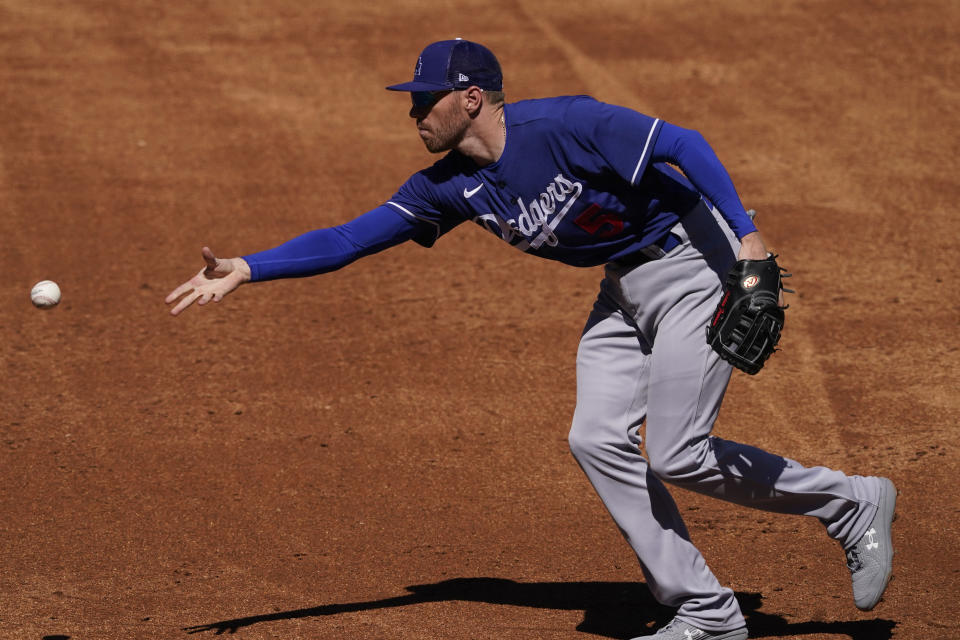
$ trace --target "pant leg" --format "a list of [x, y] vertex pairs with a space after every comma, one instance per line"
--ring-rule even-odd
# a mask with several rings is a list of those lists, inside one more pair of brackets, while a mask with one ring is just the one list
[[721, 630], [742, 626], [744, 621], [733, 592], [720, 585], [691, 541], [675, 503], [662, 482], [650, 469], [641, 452], [638, 431], [646, 413], [652, 356], [650, 347], [609, 296], [601, 293], [581, 339], [577, 360], [577, 404], [569, 439], [572, 452], [638, 558], [649, 588], [658, 602], [679, 608], [679, 614], [703, 628]]
[[[706, 346], [705, 328], [719, 298], [722, 280], [734, 260], [738, 245], [716, 213], [701, 207], [686, 216], [679, 231], [685, 241], [663, 259], [625, 270], [607, 269], [602, 291], [581, 340], [577, 365], [577, 407], [570, 436], [571, 450], [638, 557], [652, 592], [661, 603], [679, 607], [678, 616], [704, 629], [721, 630], [741, 626], [744, 621], [731, 591], [721, 587], [690, 540], [677, 510], [661, 480], [750, 507], [821, 518], [830, 535], [846, 546], [862, 536], [875, 512], [876, 488], [863, 478], [820, 467], [806, 468], [795, 462], [754, 448], [710, 436], [732, 369]], [[649, 464], [640, 451], [638, 429], [645, 417]]]
[[647, 264], [620, 276], [617, 289], [624, 307], [630, 310], [641, 332], [653, 344], [649, 375], [646, 451], [653, 470], [662, 480], [688, 489], [747, 506], [769, 511], [817, 517], [827, 526], [828, 533], [846, 547], [860, 538], [870, 524], [878, 499], [876, 483], [824, 467], [807, 468], [797, 462], [760, 449], [710, 436], [732, 369], [705, 342], [705, 328], [716, 307], [721, 291], [722, 277], [733, 262], [738, 245], [717, 215], [703, 208], [684, 219], [687, 242], [667, 258]]

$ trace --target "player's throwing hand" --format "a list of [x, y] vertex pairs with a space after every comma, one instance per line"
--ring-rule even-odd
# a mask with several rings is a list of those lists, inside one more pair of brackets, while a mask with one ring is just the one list
[[199, 305], [204, 305], [211, 301], [220, 302], [226, 295], [251, 278], [250, 267], [244, 259], [239, 257], [226, 259], [217, 258], [208, 247], [203, 247], [201, 252], [206, 265], [192, 278], [175, 289], [166, 297], [165, 301], [168, 305], [187, 293], [170, 311], [171, 315], [177, 315], [197, 300]]

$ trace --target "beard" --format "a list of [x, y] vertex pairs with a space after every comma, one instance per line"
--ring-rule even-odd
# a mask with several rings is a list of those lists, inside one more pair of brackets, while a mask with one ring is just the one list
[[452, 116], [447, 118], [438, 120], [427, 132], [429, 136], [425, 137], [421, 134], [422, 139], [428, 151], [435, 153], [448, 151], [455, 148], [462, 141], [470, 121], [465, 117], [461, 119]]

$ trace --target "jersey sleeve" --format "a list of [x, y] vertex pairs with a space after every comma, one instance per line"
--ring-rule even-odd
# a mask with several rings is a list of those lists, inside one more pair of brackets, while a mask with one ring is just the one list
[[425, 247], [430, 247], [443, 235], [466, 220], [452, 211], [454, 207], [445, 207], [443, 203], [448, 197], [448, 193], [452, 188], [449, 180], [451, 171], [448, 166], [451, 162], [448, 157], [434, 165], [411, 176], [385, 204], [410, 220], [417, 230], [411, 239]]
[[310, 231], [271, 249], [243, 256], [251, 269], [251, 280], [256, 281], [309, 276], [336, 270], [364, 256], [378, 252], [414, 237], [417, 231], [416, 225], [408, 218], [385, 206], [380, 206], [342, 225]]
[[664, 161], [672, 163], [679, 167], [700, 193], [704, 194], [716, 207], [739, 239], [757, 229], [747, 214], [728, 173], [705, 138], [697, 131], [665, 123], [654, 146], [653, 156], [656, 161]]
[[638, 184], [651, 160], [653, 148], [663, 122], [628, 108], [600, 102], [588, 96], [581, 96], [569, 105], [566, 120], [572, 127], [582, 145], [602, 158], [609, 169], [613, 170], [620, 178], [633, 186]]

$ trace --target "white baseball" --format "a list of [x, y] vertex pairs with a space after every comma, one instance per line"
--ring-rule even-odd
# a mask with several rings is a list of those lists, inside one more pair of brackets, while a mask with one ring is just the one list
[[31, 299], [34, 305], [39, 308], [45, 309], [54, 307], [60, 302], [61, 296], [61, 291], [57, 283], [50, 280], [44, 280], [35, 284], [31, 290]]

